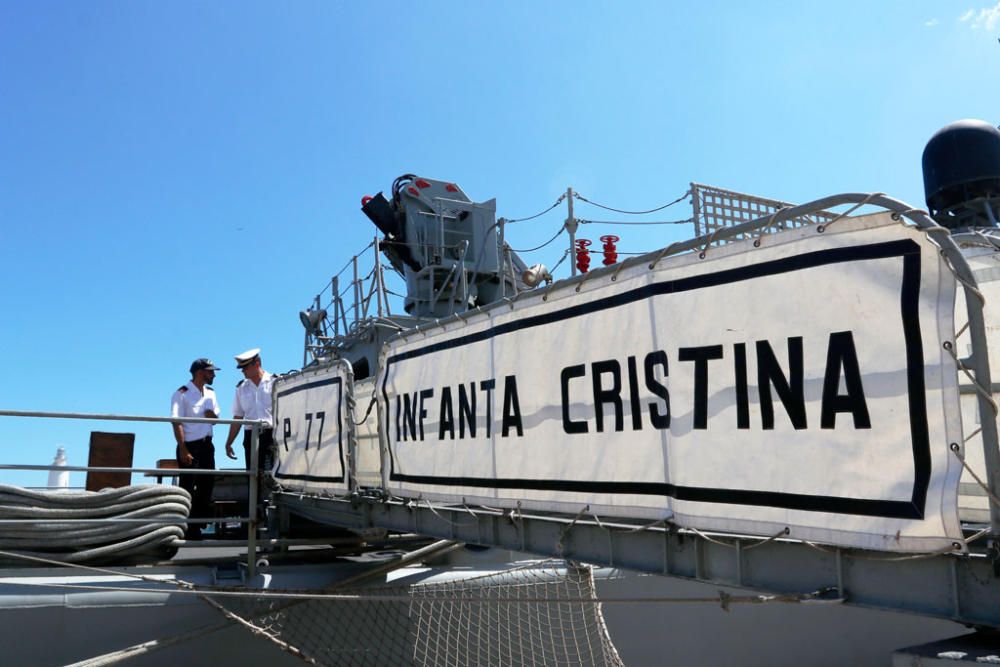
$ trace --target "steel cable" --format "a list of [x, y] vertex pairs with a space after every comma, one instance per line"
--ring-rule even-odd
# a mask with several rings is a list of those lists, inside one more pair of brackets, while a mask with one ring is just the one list
[[565, 194], [559, 197], [552, 205], [539, 213], [531, 216], [515, 219], [507, 219], [506, 223], [513, 223], [531, 220], [542, 216], [554, 209], [566, 198]]
[[614, 221], [592, 220], [576, 218], [576, 222], [583, 224], [595, 224], [618, 225], [674, 225], [691, 223], [695, 220], [691, 218], [667, 221]]
[[686, 199], [691, 195], [691, 191], [689, 190], [683, 194], [683, 195], [668, 203], [658, 207], [643, 211], [632, 211], [615, 208], [592, 201], [583, 196], [578, 193], [574, 193], [575, 197], [580, 200], [603, 209], [615, 212], [632, 215], [642, 215], [660, 211], [676, 204]]
[[536, 247], [528, 249], [519, 249], [509, 248], [514, 252], [522, 253], [526, 253], [536, 251], [541, 249], [547, 246], [556, 240], [565, 230], [565, 225], [563, 225], [557, 232], [554, 236], [544, 243]]

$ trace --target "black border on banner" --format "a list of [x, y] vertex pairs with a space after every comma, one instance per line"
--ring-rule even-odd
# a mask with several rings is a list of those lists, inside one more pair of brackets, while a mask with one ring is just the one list
[[391, 364], [510, 333], [628, 304], [655, 296], [701, 289], [839, 263], [901, 258], [903, 267], [900, 289], [900, 311], [905, 347], [909, 415], [914, 472], [910, 501], [857, 498], [735, 489], [682, 486], [664, 482], [593, 481], [509, 478], [450, 477], [430, 475], [415, 475], [396, 472], [389, 409], [386, 410], [386, 434], [390, 459], [390, 480], [420, 484], [503, 489], [523, 489], [598, 493], [614, 495], [657, 495], [688, 501], [772, 507], [797, 510], [906, 519], [923, 519], [931, 470], [931, 462], [924, 375], [923, 347], [919, 318], [919, 303], [921, 275], [921, 248], [914, 240], [898, 240], [823, 250], [708, 274], [655, 283], [564, 309], [509, 322], [469, 335], [461, 336], [390, 356], [383, 371], [382, 396], [385, 406], [389, 405], [386, 387]]
[[[280, 472], [281, 462], [279, 456], [279, 464], [274, 474], [276, 478], [301, 481], [336, 483], [346, 481], [343, 472], [345, 468], [343, 448], [343, 430], [342, 415], [343, 393], [343, 378], [338, 375], [332, 378], [308, 382], [276, 393], [274, 398], [278, 399], [285, 396], [309, 389], [332, 384], [336, 384], [338, 389], [337, 408], [338, 443], [339, 458], [342, 474], [338, 476], [324, 476], [284, 473]], [[274, 421], [277, 428], [277, 414]], [[279, 446], [276, 441], [275, 446]]]

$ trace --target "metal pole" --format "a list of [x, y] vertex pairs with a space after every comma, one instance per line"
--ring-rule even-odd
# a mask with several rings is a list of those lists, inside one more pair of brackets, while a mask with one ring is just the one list
[[[501, 217], [497, 222], [499, 229], [499, 257], [501, 265], [500, 295], [502, 299], [506, 297], [507, 261], [507, 256], [505, 250], [505, 218]], [[513, 274], [513, 269], [510, 273]]]
[[[982, 304], [974, 293], [966, 285], [965, 298], [968, 306], [970, 339], [972, 344], [972, 367], [977, 382], [981, 387], [990, 388], [992, 384], [988, 353], [986, 329]], [[987, 485], [994, 496], [1000, 496], [1000, 449], [998, 445], [997, 419], [993, 413], [993, 407], [987, 396], [979, 395], [978, 406], [982, 417], [981, 422]], [[996, 554], [1000, 548], [1000, 509], [995, 502], [990, 502], [991, 546]]]
[[377, 301], [377, 314], [379, 318], [384, 317], [383, 300], [383, 289], [378, 236], [376, 235], [374, 242], [374, 263], [376, 285]]
[[450, 540], [440, 540], [420, 549], [408, 553], [396, 560], [372, 567], [371, 569], [335, 583], [329, 586], [328, 590], [346, 588], [394, 570], [431, 558], [440, 556], [462, 547], [462, 543]]
[[700, 199], [698, 187], [695, 183], [690, 183], [690, 190], [692, 197], [692, 216], [694, 223], [695, 236], [699, 236], [703, 233], [700, 216]]
[[331, 281], [333, 311], [334, 331], [334, 335], [336, 336], [340, 334], [340, 325], [339, 314], [341, 305], [339, 293], [339, 276], [334, 276]]
[[574, 215], [573, 190], [570, 186], [567, 190], [568, 216], [567, 220], [565, 224], [569, 234], [569, 248], [571, 263], [571, 276], [577, 276], [577, 270], [573, 255], [575, 247], [577, 224]]
[[[519, 294], [518, 290], [517, 281], [515, 277], [512, 281], [513, 296], [517, 296]], [[506, 257], [510, 264], [513, 270], [513, 263], [512, 252], [509, 248], [505, 253]]]
[[989, 201], [984, 201], [984, 208], [990, 222], [993, 227], [999, 226], [993, 211], [992, 206]]
[[468, 247], [468, 241], [463, 240], [461, 243], [461, 256], [459, 260], [460, 273], [459, 280], [461, 281], [462, 295], [462, 301], [461, 312], [468, 310], [470, 306], [469, 299], [468, 270], [466, 264], [466, 258]]
[[353, 309], [354, 313], [354, 321], [356, 322], [360, 320], [360, 305], [361, 295], [358, 270], [358, 257], [354, 256], [352, 260], [353, 270], [353, 282], [352, 280], [354, 299], [354, 305]]
[[[321, 295], [316, 295], [314, 299], [314, 309], [317, 311], [321, 310], [322, 306], [321, 305]], [[322, 327], [323, 334], [325, 335], [329, 332], [327, 332], [325, 320], [321, 320], [320, 323]]]
[[256, 533], [258, 524], [257, 515], [258, 481], [258, 458], [259, 436], [261, 427], [260, 423], [255, 423], [251, 428], [250, 465], [249, 486], [249, 495], [248, 499], [249, 509], [248, 515], [249, 519], [247, 537], [247, 556], [248, 578], [253, 579], [256, 574]]
[[303, 367], [307, 365], [308, 361], [309, 347], [309, 339], [310, 335], [308, 331], [306, 331], [304, 336], [303, 357], [303, 361], [302, 363]]

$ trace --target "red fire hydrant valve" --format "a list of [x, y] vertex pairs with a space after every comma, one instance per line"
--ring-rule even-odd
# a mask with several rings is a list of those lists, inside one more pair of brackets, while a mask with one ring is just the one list
[[576, 239], [576, 265], [578, 270], [582, 273], [588, 273], [590, 262], [590, 252], [588, 248], [591, 244], [590, 239]]
[[617, 263], [617, 251], [615, 243], [620, 240], [618, 236], [614, 235], [606, 235], [599, 238], [603, 243], [603, 252], [604, 256], [603, 265], [608, 266]]

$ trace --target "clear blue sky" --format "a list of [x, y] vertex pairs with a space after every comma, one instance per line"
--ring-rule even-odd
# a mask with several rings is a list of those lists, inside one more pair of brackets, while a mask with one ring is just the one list
[[[500, 216], [521, 217], [544, 209], [569, 185], [594, 201], [625, 208], [651, 208], [679, 196], [692, 180], [799, 203], [843, 191], [883, 191], [923, 208], [920, 156], [925, 142], [941, 125], [968, 116], [1000, 123], [1000, 4], [909, 0], [877, 2], [513, 2], [497, 3], [433, 2], [0, 2], [0, 348], [5, 380], [0, 386], [0, 408], [166, 415], [171, 392], [187, 380], [191, 359], [207, 355], [223, 365], [215, 384], [227, 416], [238, 374], [231, 355], [259, 345], [267, 369], [282, 372], [302, 364], [302, 330], [296, 314], [376, 231], [359, 210], [359, 197], [387, 188], [404, 171], [454, 181], [477, 201], [496, 197]], [[123, 430], [123, 424], [0, 419], [0, 461], [48, 464], [60, 443], [74, 465], [85, 465], [89, 430]], [[687, 226], [618, 229], [622, 250], [650, 250], [692, 233]], [[136, 466], [147, 466], [174, 451], [168, 426], [137, 426]], [[513, 247], [536, 246], [557, 231], [566, 209], [509, 231]], [[0, 473], [0, 482], [44, 485], [45, 473]], [[526, 259], [554, 264], [562, 248], [553, 245]], [[581, 204], [580, 217], [607, 217]]]

